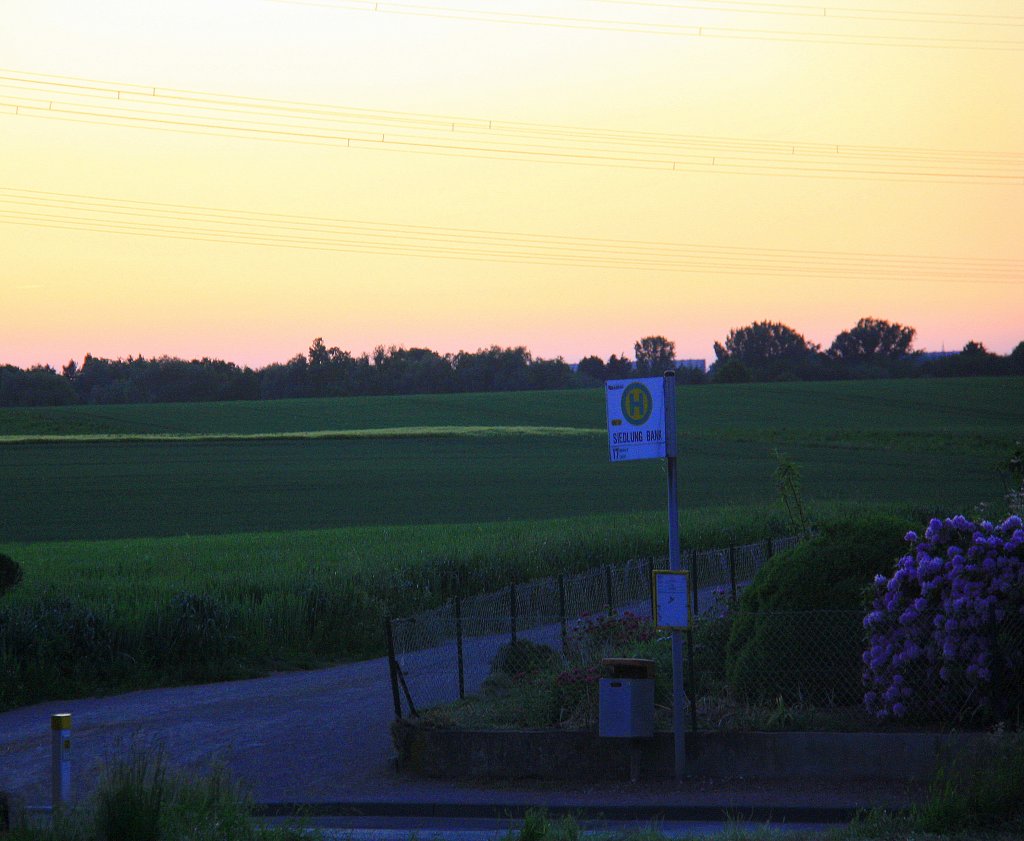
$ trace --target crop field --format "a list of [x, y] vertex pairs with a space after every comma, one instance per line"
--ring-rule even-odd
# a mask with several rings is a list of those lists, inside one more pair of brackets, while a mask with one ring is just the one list
[[[345, 526], [485, 522], [659, 510], [663, 503], [662, 466], [655, 461], [618, 465], [608, 463], [601, 391], [583, 391], [393, 397], [241, 403], [82, 407], [0, 412], [0, 543], [336, 528]], [[723, 386], [679, 389], [681, 501], [686, 508], [763, 503], [775, 497], [773, 477], [778, 449], [800, 466], [808, 500], [948, 507], [998, 499], [1003, 490], [997, 466], [1024, 427], [1024, 381], [1017, 378]]]
[[[0, 550], [23, 565], [24, 582], [0, 601], [0, 663], [9, 678], [0, 687], [0, 709], [45, 698], [251, 674], [379, 653], [383, 619], [437, 604], [452, 593], [487, 590], [556, 570], [566, 572], [665, 552], [664, 471], [660, 462], [608, 463], [602, 391], [581, 391], [393, 397], [241, 403], [77, 407], [0, 411]], [[1007, 488], [1000, 467], [1024, 432], [1024, 380], [1009, 378], [683, 387], [678, 394], [683, 542], [688, 547], [719, 546], [793, 532], [775, 486], [776, 450], [800, 466], [803, 498], [816, 518], [832, 517], [870, 506], [907, 513], [909, 522], [1000, 503]]]

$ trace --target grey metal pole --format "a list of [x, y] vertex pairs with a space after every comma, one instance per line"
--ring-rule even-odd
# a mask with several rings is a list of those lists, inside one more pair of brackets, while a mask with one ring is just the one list
[[386, 617], [385, 622], [385, 634], [389, 666], [390, 677], [392, 689], [395, 715], [396, 720], [401, 720], [403, 716], [402, 711], [399, 686], [398, 673], [398, 667], [396, 658], [392, 622], [391, 617]]
[[464, 662], [463, 639], [463, 629], [461, 607], [461, 599], [459, 595], [455, 595], [454, 601], [456, 632], [457, 656], [458, 678], [459, 698], [464, 700], [465, 696]]
[[[669, 546], [669, 565], [671, 570], [677, 571], [682, 569], [680, 547], [677, 472], [677, 457], [675, 402], [675, 370], [664, 373], [664, 399], [668, 488]], [[681, 780], [685, 771], [685, 753], [683, 700], [684, 696], [682, 647], [683, 643], [683, 632], [676, 630], [671, 635], [673, 674], [672, 678], [673, 698], [674, 760], [676, 780]]]

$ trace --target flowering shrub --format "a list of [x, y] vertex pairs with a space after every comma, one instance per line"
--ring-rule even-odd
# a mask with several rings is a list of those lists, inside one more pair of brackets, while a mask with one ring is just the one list
[[880, 718], [946, 716], [953, 711], [977, 710], [1002, 715], [1021, 701], [1020, 690], [1024, 677], [1024, 530], [1020, 516], [1012, 516], [997, 526], [987, 521], [976, 524], [959, 515], [944, 521], [932, 518], [922, 538], [910, 531], [905, 538], [912, 550], [900, 559], [892, 577], [875, 576], [873, 609], [863, 621], [869, 638], [863, 655], [864, 707]]
[[629, 611], [619, 613], [585, 613], [571, 627], [566, 634], [565, 647], [566, 654], [574, 661], [590, 662], [595, 661], [613, 652], [621, 654], [623, 647], [648, 642], [655, 638], [655, 630], [650, 617], [643, 617]]

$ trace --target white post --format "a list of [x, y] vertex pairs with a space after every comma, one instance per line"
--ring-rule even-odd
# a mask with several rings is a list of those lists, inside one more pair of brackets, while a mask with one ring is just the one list
[[71, 714], [65, 713], [51, 715], [51, 734], [52, 754], [51, 771], [52, 787], [51, 804], [54, 812], [71, 803]]
[[[668, 493], [669, 539], [669, 565], [671, 570], [678, 571], [682, 568], [680, 547], [678, 502], [676, 420], [675, 413], [675, 370], [664, 372], [664, 399]], [[672, 663], [674, 754], [675, 778], [681, 780], [685, 770], [685, 748], [683, 700], [684, 696], [682, 645], [682, 631], [675, 630], [671, 631]]]

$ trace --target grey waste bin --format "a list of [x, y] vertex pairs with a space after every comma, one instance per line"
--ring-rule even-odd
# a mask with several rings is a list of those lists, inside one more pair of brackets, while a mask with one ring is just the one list
[[654, 708], [655, 664], [654, 660], [635, 658], [606, 658], [601, 663], [612, 675], [599, 681], [599, 736], [617, 738], [652, 738], [654, 733]]

